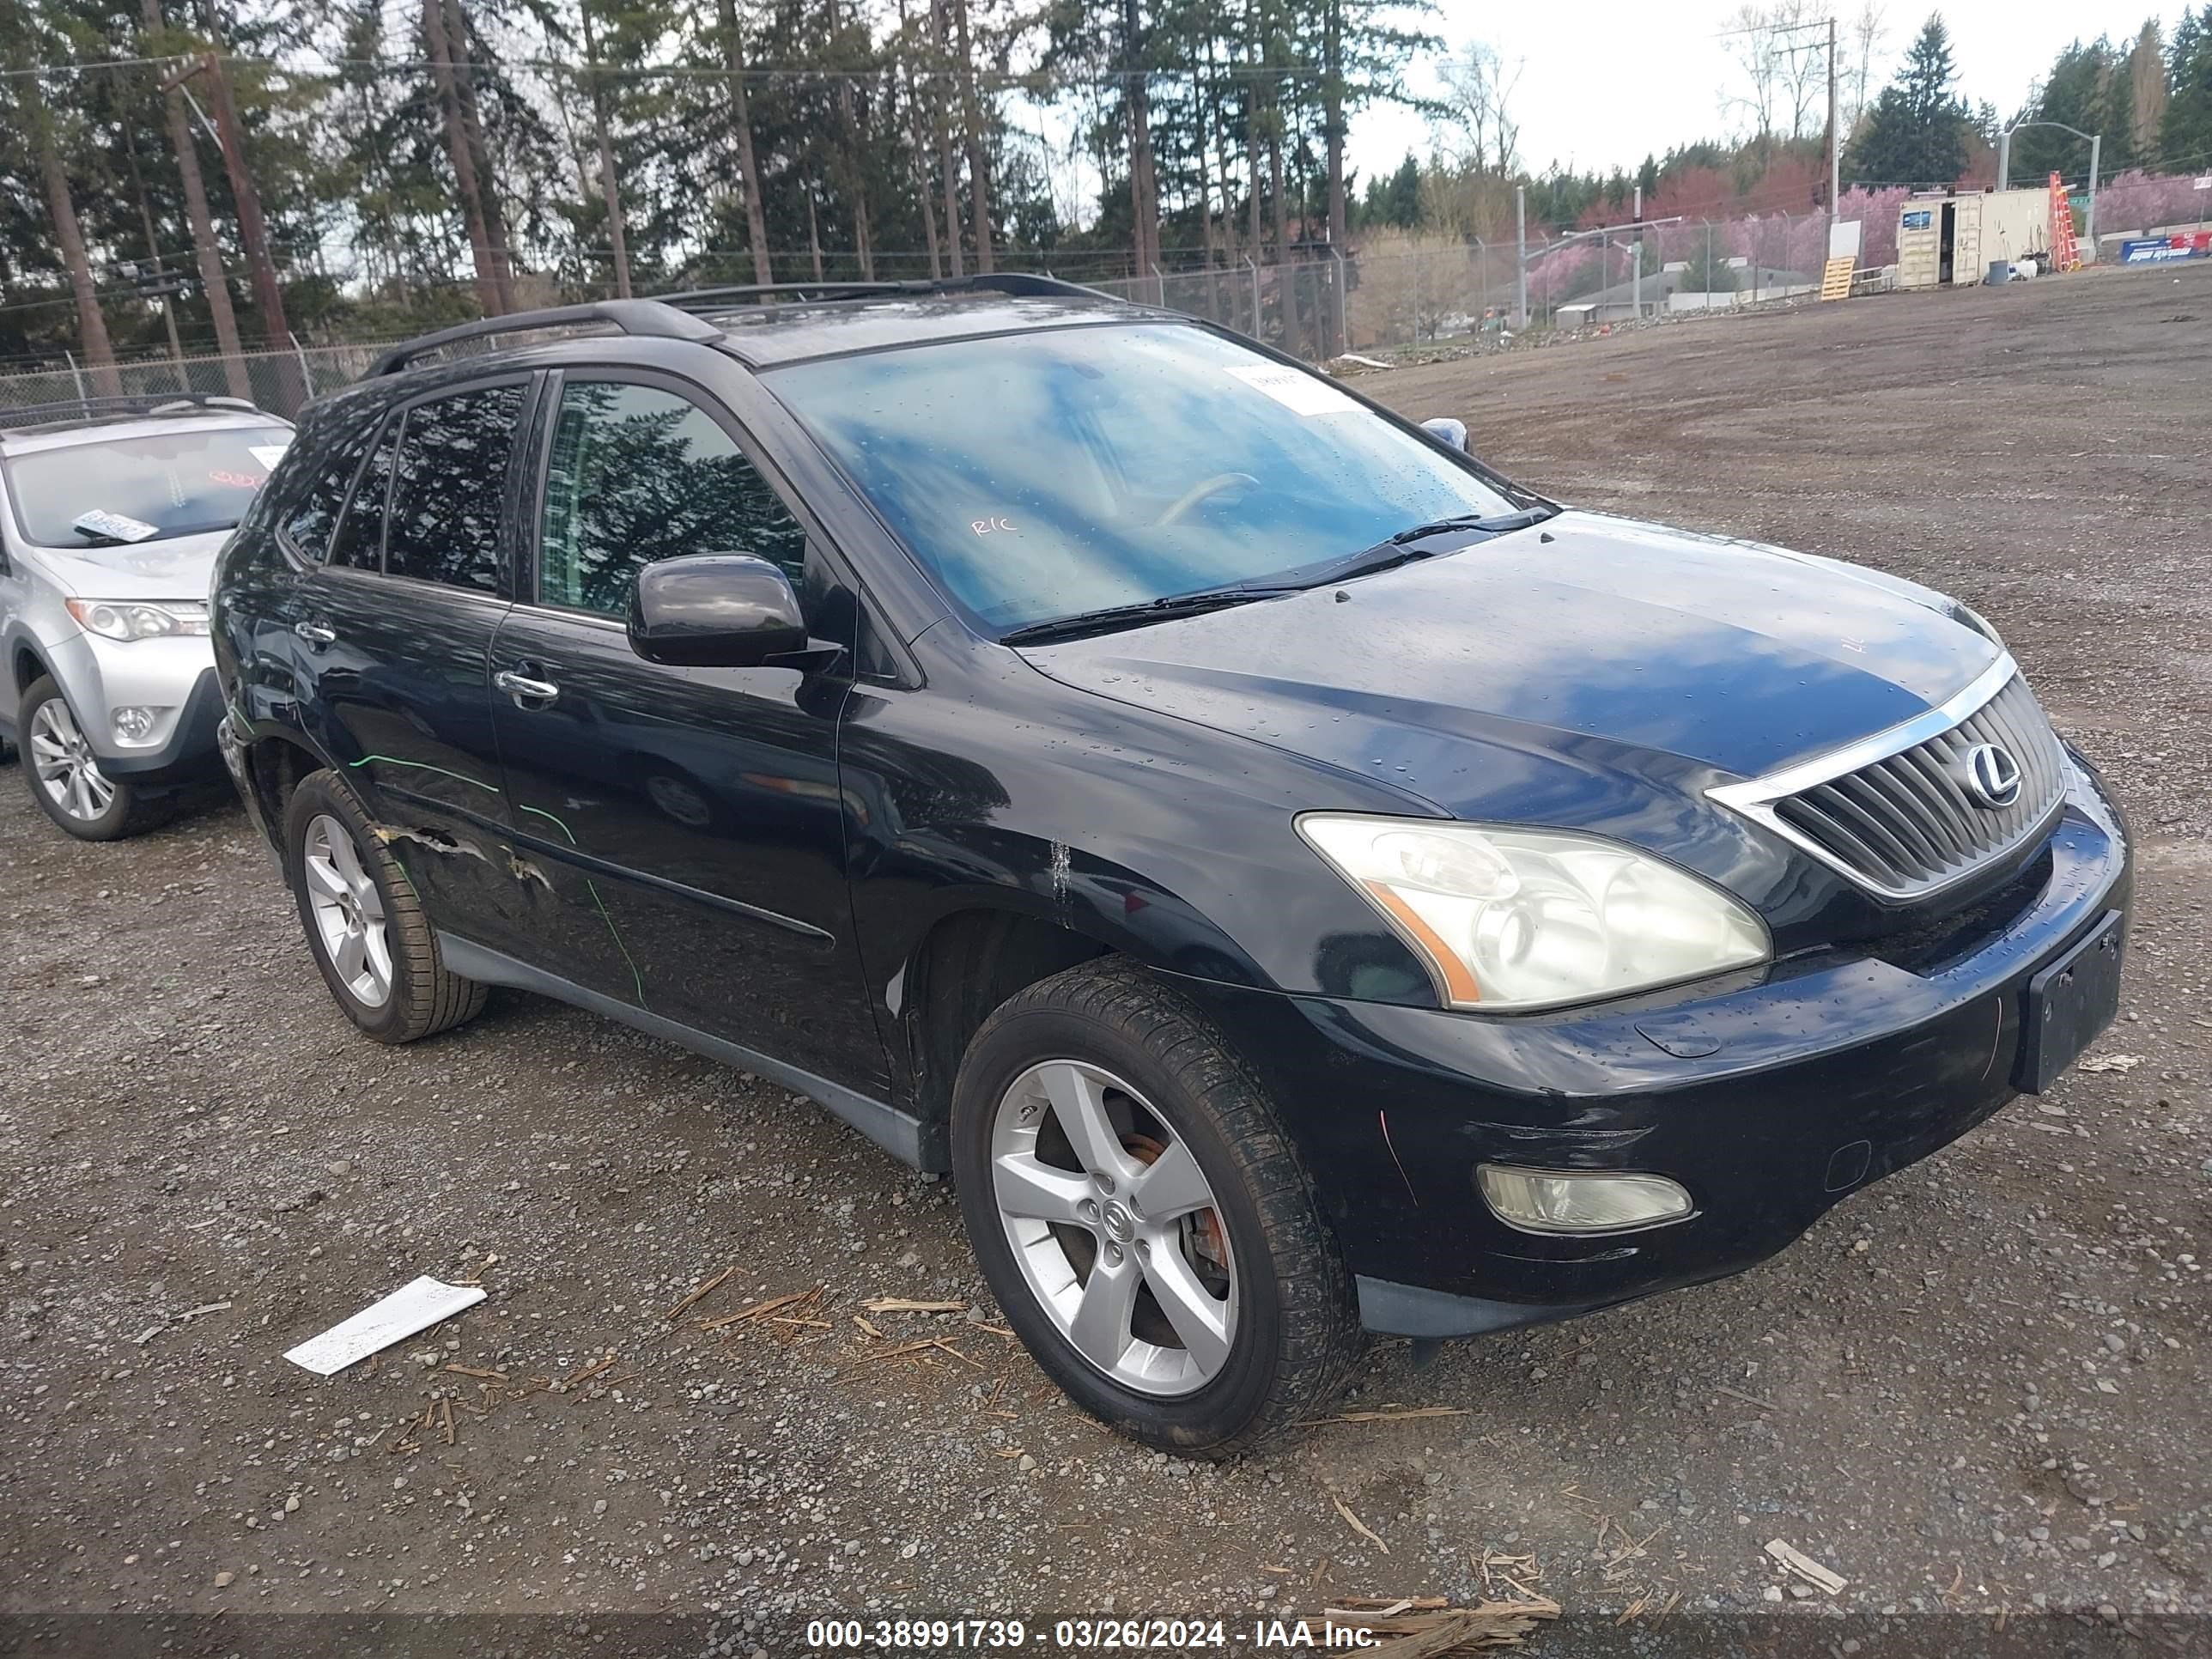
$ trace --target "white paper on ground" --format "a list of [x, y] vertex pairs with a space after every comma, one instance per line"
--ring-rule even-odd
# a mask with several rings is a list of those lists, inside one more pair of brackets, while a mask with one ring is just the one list
[[452, 1286], [424, 1275], [328, 1330], [297, 1346], [284, 1355], [288, 1360], [319, 1375], [330, 1376], [381, 1349], [439, 1322], [485, 1298], [483, 1288]]

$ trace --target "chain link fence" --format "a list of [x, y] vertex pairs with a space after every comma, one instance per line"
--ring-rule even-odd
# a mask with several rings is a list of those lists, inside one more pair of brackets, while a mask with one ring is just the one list
[[[1442, 344], [1501, 345], [1520, 331], [1519, 248], [1472, 238], [1461, 241], [1396, 242], [1340, 258], [1331, 255], [1277, 265], [1241, 264], [1097, 283], [1094, 286], [1123, 298], [1199, 316], [1312, 362], [1355, 354]], [[1826, 250], [1826, 216], [1775, 213], [1756, 218], [1670, 222], [1630, 232], [1531, 240], [1527, 251], [1527, 327], [1539, 331], [1613, 325], [1679, 313], [1733, 309], [1816, 293]]]
[[231, 358], [212, 354], [141, 357], [97, 368], [66, 356], [60, 362], [0, 370], [0, 414], [52, 406], [59, 416], [113, 396], [155, 398], [188, 395], [240, 397], [266, 410], [291, 416], [310, 399], [358, 380], [387, 343], [366, 342], [245, 353]]
[[[1500, 347], [1517, 334], [1519, 250], [1511, 243], [1371, 236], [1364, 250], [1340, 256], [1326, 250], [1283, 264], [1239, 263], [1093, 283], [1102, 292], [1208, 320], [1309, 362], [1431, 346]], [[1634, 232], [1605, 232], [1529, 240], [1526, 278], [1527, 329], [1540, 331], [1615, 325], [1670, 313], [1733, 308], [1816, 293], [1826, 242], [1824, 215], [1778, 213], [1731, 220], [1668, 222]], [[242, 397], [270, 411], [292, 416], [307, 401], [359, 378], [388, 341], [304, 346], [238, 356], [150, 355], [98, 369], [71, 359], [0, 368], [0, 412], [124, 396], [210, 395]], [[1887, 219], [1869, 213], [1863, 267], [1893, 258], [1894, 209], [1886, 203]]]

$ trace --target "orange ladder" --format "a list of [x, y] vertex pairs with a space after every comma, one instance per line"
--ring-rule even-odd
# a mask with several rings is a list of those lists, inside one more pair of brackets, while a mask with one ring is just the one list
[[2070, 202], [2061, 173], [2054, 172], [2050, 174], [2051, 224], [2051, 247], [2055, 270], [2064, 273], [2078, 270], [2082, 264], [2076, 240]]

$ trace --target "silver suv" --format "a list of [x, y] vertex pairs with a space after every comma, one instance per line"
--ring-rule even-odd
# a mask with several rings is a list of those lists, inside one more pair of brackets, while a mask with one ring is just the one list
[[11, 740], [21, 750], [30, 795], [61, 829], [83, 840], [118, 840], [166, 820], [180, 788], [222, 771], [215, 736], [222, 712], [208, 635], [207, 596], [215, 556], [292, 438], [290, 424], [241, 400], [211, 397], [171, 399], [94, 398], [0, 414], [0, 750]]

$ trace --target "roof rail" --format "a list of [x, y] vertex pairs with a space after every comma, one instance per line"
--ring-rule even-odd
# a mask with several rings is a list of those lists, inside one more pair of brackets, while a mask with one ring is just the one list
[[396, 373], [422, 354], [472, 339], [497, 335], [596, 325], [609, 325], [627, 335], [702, 341], [720, 338], [721, 331], [673, 306], [649, 299], [605, 301], [487, 317], [425, 335], [390, 349], [375, 359], [366, 372], [368, 379]]
[[951, 278], [921, 278], [875, 281], [797, 283], [714, 286], [653, 296], [660, 303], [688, 309], [728, 302], [788, 301], [797, 302], [979, 292], [992, 292], [1019, 296], [1060, 296], [1110, 297], [1096, 289], [1054, 277], [1024, 272], [995, 272]]
[[155, 417], [212, 412], [267, 414], [250, 400], [214, 394], [165, 392], [148, 394], [80, 397], [0, 410], [0, 428]]

